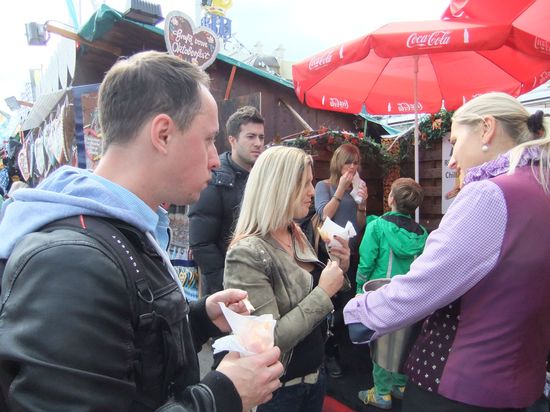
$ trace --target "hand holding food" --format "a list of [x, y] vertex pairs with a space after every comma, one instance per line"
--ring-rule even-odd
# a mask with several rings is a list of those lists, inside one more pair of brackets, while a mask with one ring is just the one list
[[319, 286], [326, 292], [330, 298], [340, 290], [342, 286], [344, 281], [343, 272], [341, 268], [339, 267], [337, 262], [329, 261], [327, 265], [321, 274], [319, 282]]

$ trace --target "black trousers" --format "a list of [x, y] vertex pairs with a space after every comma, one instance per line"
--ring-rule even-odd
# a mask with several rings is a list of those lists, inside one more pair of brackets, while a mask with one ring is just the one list
[[469, 405], [448, 399], [436, 393], [427, 391], [421, 389], [415, 384], [409, 383], [406, 388], [402, 405], [401, 412], [525, 412], [527, 409], [501, 408], [488, 408]]

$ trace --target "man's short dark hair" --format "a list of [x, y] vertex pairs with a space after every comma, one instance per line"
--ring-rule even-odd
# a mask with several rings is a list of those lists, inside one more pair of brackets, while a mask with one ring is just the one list
[[123, 144], [133, 139], [143, 124], [155, 116], [162, 113], [169, 115], [181, 130], [185, 131], [201, 108], [200, 89], [202, 85], [209, 87], [209, 76], [197, 66], [165, 53], [153, 51], [137, 53], [127, 59], [119, 60], [107, 73], [100, 87], [98, 103], [100, 124], [104, 140], [104, 151], [111, 144]]
[[251, 123], [264, 124], [264, 118], [256, 108], [252, 106], [244, 106], [240, 108], [229, 117], [226, 123], [226, 127], [227, 135], [237, 137], [239, 136], [241, 125]]
[[424, 197], [424, 191], [420, 184], [413, 179], [409, 178], [397, 178], [392, 184], [391, 189], [391, 193], [395, 201], [397, 212], [405, 214], [411, 215], [415, 212], [416, 208], [420, 206]]

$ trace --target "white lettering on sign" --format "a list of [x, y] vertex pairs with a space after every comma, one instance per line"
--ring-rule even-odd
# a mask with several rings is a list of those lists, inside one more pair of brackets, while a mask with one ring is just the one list
[[184, 33], [182, 29], [178, 29], [176, 30], [172, 30], [172, 32], [175, 37], [174, 41], [176, 42], [180, 42], [181, 41], [190, 44], [192, 44], [193, 39], [193, 35], [189, 33]]
[[172, 45], [172, 51], [174, 54], [181, 55], [203, 60], [208, 60], [212, 55], [212, 54], [201, 49], [194, 49], [191, 47], [187, 46], [174, 42]]
[[311, 59], [308, 66], [309, 70], [315, 70], [319, 69], [328, 64], [331, 63], [332, 59], [332, 52], [330, 52], [323, 55], [314, 57]]
[[[401, 112], [414, 112], [415, 107], [414, 103], [400, 102], [401, 103], [397, 103], [398, 111]], [[419, 101], [416, 104], [417, 111], [420, 112], [422, 111], [422, 105]]]
[[329, 98], [329, 106], [333, 108], [340, 108], [349, 109], [349, 103], [347, 99], [341, 99], [333, 97]]
[[546, 81], [550, 80], [550, 71], [543, 71], [538, 77], [538, 84], [542, 84], [548, 82]]
[[437, 31], [430, 33], [411, 33], [408, 38], [406, 44], [408, 48], [439, 47], [441, 47], [449, 44], [451, 38], [450, 31]]
[[535, 37], [534, 48], [545, 53], [549, 53], [550, 55], [550, 42], [544, 39], [537, 37]]

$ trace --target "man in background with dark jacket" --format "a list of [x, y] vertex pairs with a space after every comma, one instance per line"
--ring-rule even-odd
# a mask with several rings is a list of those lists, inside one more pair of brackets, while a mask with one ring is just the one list
[[201, 193], [199, 201], [191, 206], [189, 215], [190, 223], [190, 246], [201, 273], [201, 291], [203, 295], [213, 293], [223, 289], [223, 275], [226, 253], [239, 212], [240, 205], [249, 173], [256, 160], [264, 149], [264, 119], [256, 108], [251, 106], [244, 106], [231, 115], [227, 121], [226, 128], [232, 151], [223, 153], [220, 157], [221, 167], [213, 171], [213, 177], [206, 189]]
[[[209, 77], [196, 66], [161, 52], [143, 52], [116, 63], [108, 72], [100, 87], [98, 105], [105, 152], [94, 172], [66, 166], [57, 170], [36, 188], [17, 191], [0, 224], [0, 274], [4, 262], [0, 300], [0, 411], [154, 411], [215, 411], [242, 412], [270, 399], [272, 391], [281, 386], [278, 378], [283, 372], [278, 349], [273, 348], [256, 355], [241, 358], [235, 353], [228, 354], [215, 369], [200, 380], [196, 350], [210, 337], [230, 330], [221, 310], [220, 303], [237, 312], [246, 313], [244, 301], [247, 292], [235, 289], [223, 291], [191, 303], [186, 302], [181, 283], [166, 254], [168, 240], [166, 211], [158, 206], [164, 202], [179, 205], [195, 203], [211, 177], [211, 170], [220, 165], [214, 141], [218, 131], [217, 105], [208, 88]], [[71, 217], [79, 226], [51, 228], [52, 223]], [[99, 227], [106, 227], [109, 236], [99, 236]]]

